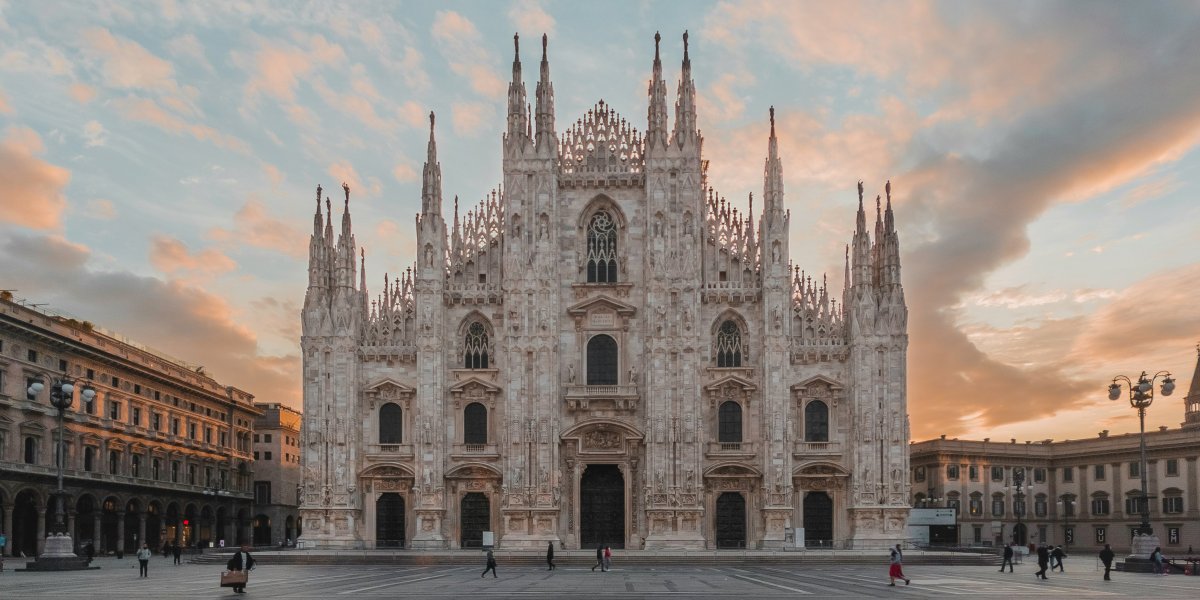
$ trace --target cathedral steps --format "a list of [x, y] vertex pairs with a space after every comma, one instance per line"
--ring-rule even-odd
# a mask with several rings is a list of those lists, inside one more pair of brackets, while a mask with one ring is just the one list
[[[887, 559], [887, 549], [873, 551], [841, 551], [819, 550], [797, 551], [635, 551], [615, 550], [613, 561], [620, 566], [726, 566], [860, 564], [879, 564]], [[386, 550], [347, 550], [343, 551], [291, 550], [255, 552], [254, 556], [261, 565], [319, 565], [340, 564], [416, 566], [470, 565], [481, 564], [483, 560], [482, 552], [474, 550], [420, 551]], [[911, 550], [905, 553], [904, 562], [910, 565], [1000, 565], [1001, 559], [996, 553], [929, 551]], [[497, 550], [494, 554], [500, 563], [507, 566], [545, 566], [545, 551]], [[555, 550], [555, 562], [557, 566], [589, 567], [595, 563], [595, 550]], [[224, 564], [232, 553], [212, 552], [194, 557], [191, 562], [198, 564]]]

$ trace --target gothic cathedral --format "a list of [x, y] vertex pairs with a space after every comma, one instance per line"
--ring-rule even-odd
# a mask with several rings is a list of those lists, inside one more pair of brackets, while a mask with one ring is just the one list
[[903, 539], [908, 511], [908, 428], [906, 408], [907, 311], [900, 279], [899, 251], [888, 187], [886, 211], [877, 196], [874, 236], [868, 232], [860, 182], [856, 230], [847, 252], [841, 301], [789, 262], [789, 225], [772, 110], [760, 214], [739, 214], [714, 190], [707, 178], [685, 32], [681, 75], [671, 128], [657, 35], [644, 134], [601, 102], [563, 132], [557, 130], [545, 35], [533, 110], [527, 103], [519, 52], [514, 60], [503, 143], [503, 186], [460, 217], [457, 198], [447, 226], [432, 113], [420, 213], [416, 217], [417, 263], [369, 295], [351, 224], [348, 190], [336, 240], [328, 197], [322, 215], [319, 186], [303, 314], [303, 538], [309, 548], [478, 548], [490, 531], [498, 548], [545, 548], [548, 541], [571, 548], [674, 548], [879, 547]]

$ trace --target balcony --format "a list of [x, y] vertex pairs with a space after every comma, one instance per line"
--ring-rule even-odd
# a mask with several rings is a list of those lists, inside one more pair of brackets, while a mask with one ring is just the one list
[[793, 453], [795, 457], [812, 456], [836, 456], [842, 453], [840, 442], [810, 442], [800, 441], [795, 443]]
[[637, 385], [628, 384], [624, 385], [567, 385], [565, 399], [569, 411], [599, 411], [632, 412], [636, 411], [640, 402], [640, 397]]

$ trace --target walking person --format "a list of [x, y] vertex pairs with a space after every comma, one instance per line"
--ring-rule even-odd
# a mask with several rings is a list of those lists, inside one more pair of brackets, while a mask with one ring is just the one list
[[556, 567], [554, 563], [554, 554], [553, 541], [547, 543], [548, 545], [546, 554], [546, 558], [548, 565], [548, 570], [554, 570]]
[[1010, 573], [1013, 572], [1013, 560], [1014, 552], [1011, 542], [1005, 545], [1003, 552], [1003, 561], [999, 572], [1004, 572], [1004, 568], [1007, 564]]
[[1112, 563], [1115, 555], [1109, 544], [1105, 544], [1104, 549], [1099, 554], [1099, 558], [1104, 565], [1105, 569], [1104, 574], [1104, 581], [1111, 581], [1110, 574]]
[[486, 557], [486, 567], [482, 574], [481, 573], [481, 578], [485, 576], [488, 571], [492, 571], [494, 579], [498, 577], [496, 573], [496, 561], [492, 550], [488, 550]]
[[601, 567], [603, 572], [604, 558], [604, 548], [598, 544], [596, 551], [596, 564], [590, 569], [594, 572], [596, 567]]
[[604, 550], [603, 561], [604, 565], [603, 570], [607, 572], [611, 570], [612, 554], [610, 546], [605, 546]]
[[890, 551], [890, 558], [889, 577], [890, 581], [889, 586], [895, 586], [895, 581], [897, 578], [905, 580], [905, 585], [910, 585], [910, 579], [905, 576], [902, 569], [902, 553], [900, 544], [898, 544]]
[[[248, 545], [242, 545], [238, 552], [236, 552], [227, 564], [228, 571], [247, 572], [252, 571], [256, 563], [255, 559], [251, 556]], [[246, 582], [232, 587], [235, 593], [245, 593]], [[176, 544], [175, 548], [179, 548]]]
[[147, 544], [143, 543], [142, 547], [137, 552], [137, 558], [139, 562], [139, 578], [148, 577], [148, 566], [152, 553]]
[[1051, 555], [1054, 560], [1055, 565], [1059, 572], [1065, 572], [1065, 569], [1063, 565], [1063, 559], [1066, 555], [1061, 545], [1057, 545], [1051, 553]]
[[1043, 580], [1049, 579], [1045, 574], [1049, 567], [1050, 555], [1048, 548], [1044, 544], [1037, 547], [1037, 557], [1039, 569], [1035, 574], [1035, 576]]
[[181, 565], [181, 558], [182, 548], [178, 542], [174, 542], [171, 547], [171, 551], [173, 558], [173, 565]]

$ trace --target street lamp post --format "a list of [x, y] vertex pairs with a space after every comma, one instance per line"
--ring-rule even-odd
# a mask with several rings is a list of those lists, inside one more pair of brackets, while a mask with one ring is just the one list
[[[55, 518], [52, 530], [47, 537], [44, 551], [34, 563], [30, 563], [27, 567], [36, 570], [67, 570], [87, 568], [88, 561], [82, 561], [74, 554], [72, 541], [64, 522], [64, 466], [65, 462], [64, 423], [64, 412], [72, 406], [76, 387], [74, 382], [68, 377], [54, 379], [50, 389], [51, 404], [58, 409], [58, 440], [56, 449], [57, 487], [55, 494]], [[90, 402], [96, 395], [95, 389], [85, 382], [79, 389], [85, 402]], [[27, 391], [35, 396], [45, 389], [45, 382], [40, 377], [32, 381]]]
[[1148, 555], [1151, 550], [1158, 545], [1158, 539], [1153, 533], [1149, 520], [1149, 509], [1147, 485], [1147, 470], [1145, 428], [1145, 418], [1146, 410], [1154, 400], [1154, 383], [1162, 376], [1161, 390], [1162, 396], [1170, 396], [1175, 386], [1175, 382], [1168, 371], [1160, 371], [1149, 378], [1144, 370], [1136, 382], [1123, 375], [1115, 376], [1108, 389], [1110, 400], [1115, 401], [1119, 399], [1123, 387], [1127, 387], [1130, 406], [1138, 410], [1140, 429], [1140, 462], [1139, 469], [1141, 488], [1140, 504], [1141, 522], [1134, 537], [1131, 555]]

